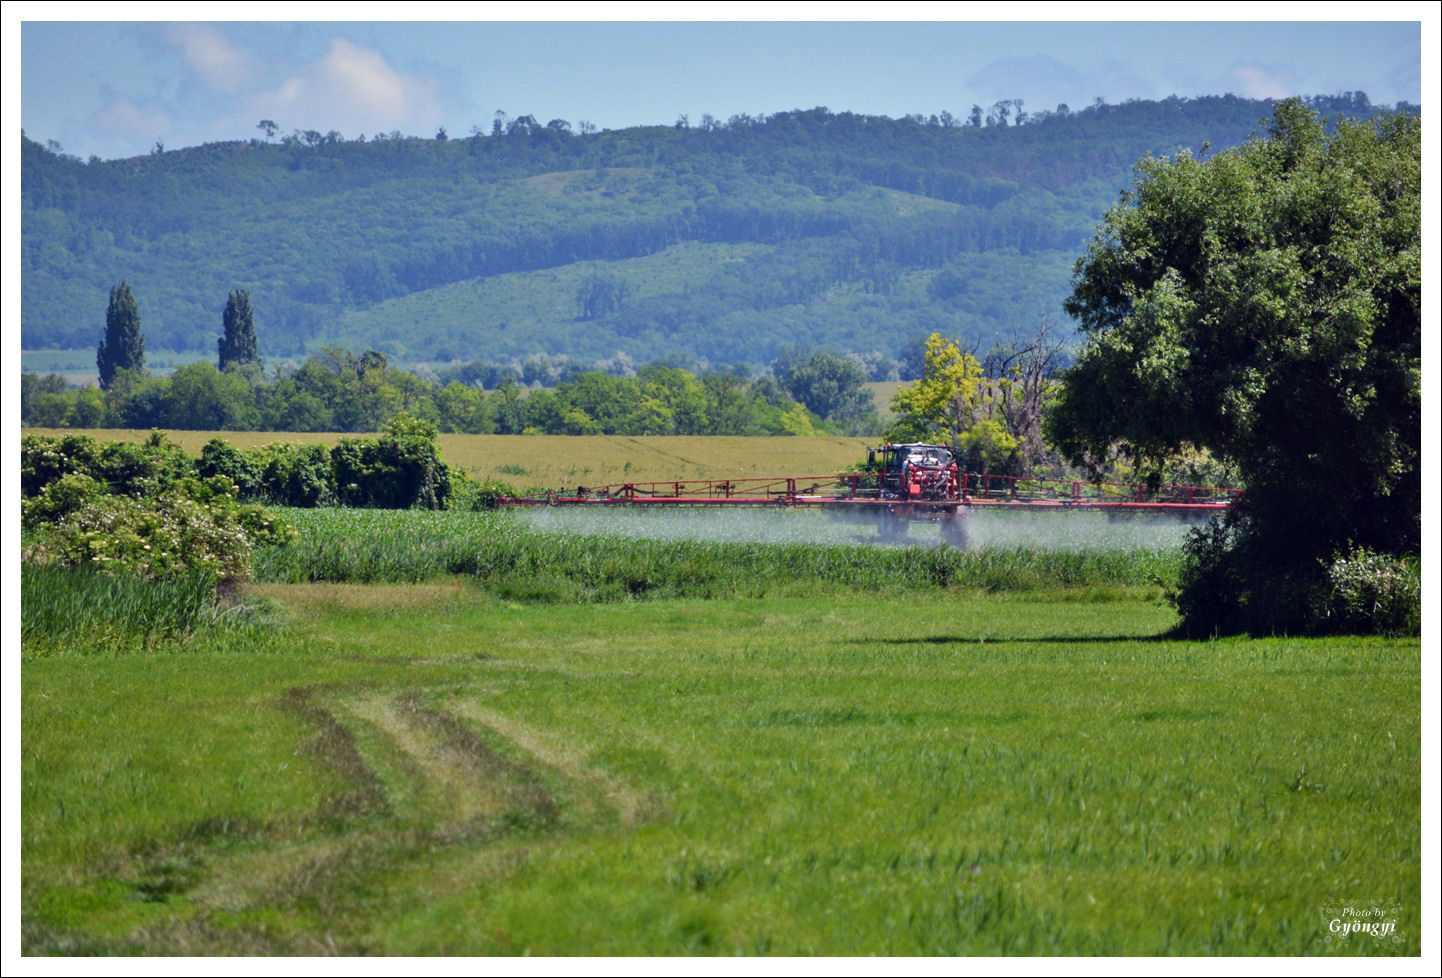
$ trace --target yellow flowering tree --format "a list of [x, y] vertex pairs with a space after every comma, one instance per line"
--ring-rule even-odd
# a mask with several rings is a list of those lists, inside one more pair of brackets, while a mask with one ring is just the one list
[[926, 343], [922, 378], [899, 390], [892, 399], [891, 410], [899, 418], [887, 435], [893, 441], [943, 442], [955, 445], [962, 434], [977, 422], [982, 392], [982, 367], [976, 357], [961, 350], [955, 342], [933, 332]]

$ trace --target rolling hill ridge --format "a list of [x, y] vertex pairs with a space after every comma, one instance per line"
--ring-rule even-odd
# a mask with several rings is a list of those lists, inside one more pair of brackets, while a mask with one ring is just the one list
[[[562, 120], [513, 119], [490, 135], [345, 139], [335, 132], [211, 144], [124, 160], [83, 162], [25, 137], [22, 156], [22, 344], [27, 349], [92, 349], [102, 330], [107, 291], [123, 278], [134, 288], [150, 350], [213, 352], [228, 290], [250, 290], [263, 357], [299, 356], [326, 346], [380, 350], [399, 362], [501, 361], [538, 353], [719, 365], [764, 365], [786, 348], [815, 347], [892, 357], [935, 329], [983, 347], [997, 334], [1049, 317], [1060, 321], [1073, 263], [1142, 155], [1213, 151], [1248, 139], [1273, 103], [1226, 96], [1106, 105], [1033, 114], [1022, 124], [968, 125], [950, 117], [888, 119], [816, 109], [690, 125], [579, 133]], [[1376, 112], [1361, 93], [1310, 100], [1323, 114], [1359, 116]]]

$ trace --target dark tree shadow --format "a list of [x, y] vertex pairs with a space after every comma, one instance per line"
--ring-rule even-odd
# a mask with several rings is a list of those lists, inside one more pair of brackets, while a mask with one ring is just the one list
[[1023, 635], [1011, 636], [988, 635], [983, 637], [942, 635], [913, 638], [880, 637], [874, 638], [855, 638], [846, 640], [847, 644], [868, 645], [884, 644], [893, 645], [940, 645], [947, 644], [970, 645], [1016, 643], [1061, 644], [1148, 643], [1156, 643], [1188, 640], [1184, 637], [1170, 632], [1147, 635], [1109, 635], [1097, 636], [1073, 635], [1027, 636]]

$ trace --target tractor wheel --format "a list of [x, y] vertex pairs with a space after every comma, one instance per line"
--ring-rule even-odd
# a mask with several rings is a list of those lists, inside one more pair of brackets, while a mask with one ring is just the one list
[[942, 523], [942, 535], [945, 542], [958, 550], [966, 550], [969, 546], [969, 531], [966, 515], [960, 511], [945, 518]]
[[887, 543], [904, 543], [907, 539], [909, 520], [905, 517], [888, 508], [883, 508], [881, 512], [880, 531], [881, 541]]

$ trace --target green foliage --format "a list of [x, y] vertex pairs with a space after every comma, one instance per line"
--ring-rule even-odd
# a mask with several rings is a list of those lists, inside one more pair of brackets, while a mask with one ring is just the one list
[[[246, 281], [254, 305], [266, 311], [265, 349], [291, 357], [330, 341], [440, 362], [541, 351], [606, 357], [619, 348], [641, 361], [680, 350], [717, 364], [766, 359], [790, 341], [890, 353], [935, 329], [978, 343], [1003, 326], [1058, 314], [1076, 244], [1094, 225], [1134, 160], [1146, 153], [1238, 143], [1271, 103], [1224, 97], [1098, 106], [1066, 114], [1029, 113], [1025, 126], [968, 127], [812, 109], [697, 128], [648, 127], [586, 134], [538, 125], [470, 139], [344, 139], [315, 132], [282, 139], [214, 143], [136, 159], [80, 163], [21, 137], [24, 346], [94, 349], [93, 317], [118, 267], [145, 270], [147, 334], [152, 349], [214, 350], [212, 299]], [[631, 285], [626, 301], [593, 301], [586, 331], [572, 328], [592, 275]], [[670, 250], [663, 282], [637, 265]], [[1337, 113], [1366, 114], [1371, 108], [1348, 99], [1321, 102]], [[284, 201], [284, 207], [256, 207], [259, 199]]]
[[392, 418], [385, 426], [385, 432], [388, 437], [394, 439], [415, 439], [434, 443], [438, 433], [435, 425], [423, 418], [417, 418], [401, 413]]
[[58, 522], [64, 518], [79, 512], [96, 503], [109, 492], [104, 484], [84, 474], [69, 473], [47, 484], [34, 498], [22, 499], [21, 524], [24, 531], [32, 531], [45, 524]]
[[63, 427], [68, 410], [64, 396], [67, 389], [65, 378], [59, 374], [53, 373], [43, 376], [26, 372], [20, 375], [20, 404], [21, 418], [43, 427]]
[[282, 505], [312, 508], [334, 502], [337, 497], [333, 481], [333, 463], [330, 452], [320, 445], [282, 445], [267, 446], [261, 453], [264, 460], [263, 483], [266, 498]]
[[577, 302], [580, 308], [580, 318], [590, 320], [617, 312], [629, 295], [629, 285], [625, 280], [606, 275], [596, 274], [585, 279], [578, 291]]
[[128, 283], [123, 282], [112, 288], [107, 308], [105, 333], [97, 349], [97, 364], [101, 386], [109, 390], [118, 371], [125, 370], [143, 373], [145, 369], [145, 344], [137, 303]]
[[450, 492], [450, 473], [435, 444], [435, 428], [427, 422], [401, 415], [390, 421], [387, 434], [376, 440], [342, 439], [330, 453], [336, 499], [343, 506], [397, 509], [413, 508], [443, 509]]
[[[202, 448], [200, 456], [196, 463], [196, 473], [203, 478], [221, 476], [230, 480], [237, 488], [240, 498], [254, 498], [261, 495], [265, 468], [260, 459], [249, 453], [244, 453], [217, 437], [210, 440]], [[282, 500], [273, 500], [291, 505], [304, 505]]]
[[961, 434], [956, 441], [957, 446], [967, 451], [969, 458], [979, 462], [982, 472], [997, 474], [1010, 474], [1015, 466], [1019, 443], [1017, 439], [1008, 433], [999, 421], [988, 419], [977, 422]]
[[[47, 487], [71, 475], [85, 476], [112, 493], [148, 499], [192, 475], [208, 480], [219, 478], [234, 486], [238, 500], [309, 508], [329, 504], [390, 508], [444, 508], [450, 492], [450, 472], [435, 443], [436, 429], [428, 421], [401, 415], [388, 424], [388, 433], [377, 439], [343, 439], [334, 447], [279, 443], [248, 451], [237, 450], [219, 438], [208, 441], [195, 461], [157, 430], [142, 444], [114, 442], [100, 444], [88, 436], [26, 436], [22, 439], [21, 488], [27, 498], [41, 494]], [[73, 493], [86, 483], [75, 483], [67, 491]]]
[[249, 292], [244, 290], [230, 291], [222, 318], [223, 334], [218, 341], [218, 354], [219, 368], [222, 372], [259, 363], [258, 351]]
[[120, 412], [127, 426], [201, 430], [253, 430], [259, 427], [260, 418], [252, 389], [244, 374], [245, 366], [237, 365], [226, 371], [219, 371], [209, 362], [199, 362], [177, 368], [168, 378], [148, 380], [141, 388], [134, 390]]
[[1322, 631], [1337, 632], [1419, 635], [1421, 630], [1422, 602], [1420, 565], [1416, 560], [1402, 559], [1357, 548], [1334, 558], [1327, 567], [1327, 583], [1330, 587], [1318, 612]]
[[144, 443], [137, 444], [118, 442], [98, 443], [90, 436], [70, 435], [58, 437], [26, 435], [21, 440], [21, 489], [26, 497], [35, 496], [51, 483], [68, 474], [85, 475], [108, 486], [110, 491], [126, 495], [141, 496], [165, 489], [191, 471], [191, 460], [181, 448], [168, 441], [162, 432], [153, 431]]
[[1183, 449], [1197, 445], [1236, 467], [1249, 491], [1243, 505], [1188, 552], [1192, 565], [1179, 600], [1188, 628], [1199, 630], [1309, 631], [1316, 627], [1314, 593], [1323, 586], [1326, 561], [1351, 546], [1399, 556], [1419, 553], [1421, 500], [1420, 125], [1413, 116], [1388, 116], [1366, 124], [1342, 121], [1329, 133], [1315, 113], [1296, 101], [1279, 104], [1265, 136], [1203, 162], [1187, 154], [1139, 163], [1137, 187], [1113, 211], [1078, 267], [1069, 308], [1089, 335], [1050, 419], [1049, 437], [1076, 462], [1100, 458], [1121, 438], [1139, 464], [1154, 467]]
[[[84, 477], [70, 476], [46, 488], [25, 515], [32, 532], [23, 559], [41, 566], [80, 567], [131, 574], [147, 579], [196, 574], [207, 575], [214, 581], [235, 581], [249, 579], [254, 548], [261, 545], [288, 543], [295, 532], [285, 521], [257, 506], [237, 504], [235, 485], [222, 476], [182, 480], [144, 498], [101, 494], [78, 481]], [[53, 521], [40, 521], [40, 516], [54, 517]]]
[[98, 464], [99, 446], [93, 438], [81, 435], [51, 436], [25, 435], [21, 441], [21, 455], [20, 476], [22, 494], [26, 497], [35, 496], [51, 483], [71, 474], [87, 475], [93, 478]]
[[824, 353], [818, 353], [790, 367], [784, 380], [788, 389], [797, 402], [824, 419], [858, 419], [874, 411], [871, 394], [863, 388], [868, 378], [860, 366], [852, 360]]
[[888, 440], [956, 444], [959, 436], [976, 422], [981, 393], [981, 364], [972, 354], [962, 352], [956, 342], [933, 332], [926, 342], [922, 377], [916, 382], [899, 390], [892, 400], [891, 409], [898, 419], [888, 435]]
[[[477, 511], [497, 508], [498, 500], [517, 497], [522, 494], [514, 486], [499, 480], [477, 480], [462, 472], [454, 472], [452, 476], [452, 491], [447, 503], [447, 509], [459, 511]], [[502, 466], [501, 471], [516, 467]]]
[[277, 443], [252, 451], [240, 451], [217, 437], [206, 444], [196, 465], [196, 472], [203, 477], [224, 476], [237, 486], [240, 499], [305, 508], [312, 508], [334, 500], [330, 453], [324, 446]]

